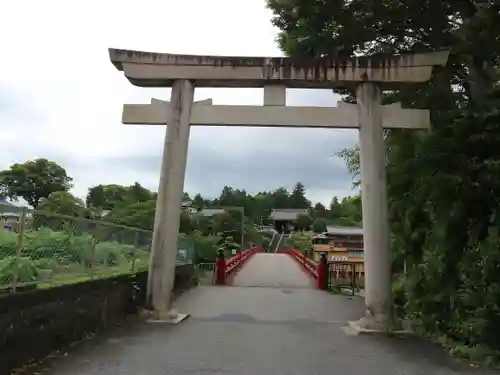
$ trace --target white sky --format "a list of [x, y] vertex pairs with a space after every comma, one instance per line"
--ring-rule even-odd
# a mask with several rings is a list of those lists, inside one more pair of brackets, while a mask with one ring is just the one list
[[[131, 184], [136, 181], [153, 190], [157, 189], [164, 127], [125, 126], [120, 123], [122, 103], [148, 102], [151, 97], [168, 98], [169, 90], [135, 88], [109, 63], [108, 47], [159, 52], [196, 54], [269, 56], [281, 54], [275, 42], [276, 32], [270, 22], [271, 12], [265, 9], [265, 0], [239, 1], [231, 0], [95, 1], [17, 0], [0, 3], [0, 164], [0, 168], [35, 157], [46, 157], [61, 164], [74, 179], [76, 195], [83, 197], [89, 187], [101, 183]], [[199, 192], [206, 196], [218, 195], [225, 184], [252, 192], [284, 186], [290, 189], [299, 180], [304, 183], [312, 200], [328, 203], [333, 195], [352, 195], [350, 178], [341, 160], [332, 155], [341, 148], [354, 145], [357, 137], [356, 131], [338, 130], [221, 128], [192, 129], [185, 190], [192, 194]], [[215, 104], [262, 104], [262, 91], [254, 89], [198, 89], [195, 100], [212, 97]], [[318, 90], [294, 90], [288, 94], [288, 105], [334, 105], [336, 98], [331, 92]]]

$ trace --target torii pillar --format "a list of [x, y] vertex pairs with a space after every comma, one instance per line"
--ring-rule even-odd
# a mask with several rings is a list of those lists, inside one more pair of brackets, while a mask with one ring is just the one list
[[[363, 225], [365, 252], [365, 292], [366, 316], [351, 324], [361, 330], [385, 331], [391, 327], [390, 255], [383, 128], [428, 128], [430, 114], [425, 110], [403, 109], [398, 105], [381, 106], [381, 90], [396, 90], [406, 85], [421, 83], [430, 80], [434, 66], [445, 66], [449, 51], [438, 51], [433, 53], [339, 59], [323, 58], [310, 59], [177, 55], [110, 49], [110, 60], [133, 84], [142, 87], [173, 87], [171, 103], [152, 100], [151, 105], [125, 105], [123, 115], [123, 123], [167, 124], [168, 134], [165, 146], [157, 207], [148, 289], [158, 319], [177, 321], [176, 316], [169, 313], [174, 274], [180, 212], [190, 125], [233, 125], [237, 126], [345, 128], [360, 127], [360, 141]], [[331, 89], [337, 87], [356, 89], [357, 105], [343, 104], [336, 108], [285, 107], [285, 88], [314, 88]], [[210, 101], [193, 105], [193, 87], [264, 87], [264, 106], [212, 106]]]

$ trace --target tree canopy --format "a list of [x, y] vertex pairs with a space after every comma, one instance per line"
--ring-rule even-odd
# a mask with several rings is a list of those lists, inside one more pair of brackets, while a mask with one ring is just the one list
[[13, 164], [9, 169], [0, 172], [0, 197], [16, 200], [23, 198], [32, 207], [36, 208], [42, 198], [48, 198], [52, 193], [60, 191], [68, 191], [72, 186], [72, 178], [68, 176], [64, 168], [55, 163], [43, 158], [32, 160], [22, 163]]
[[[304, 230], [314, 229], [322, 232], [329, 224], [346, 225], [361, 225], [361, 210], [359, 197], [332, 197], [332, 204], [328, 208], [319, 202], [313, 205], [307, 197], [306, 188], [301, 182], [297, 182], [291, 192], [282, 186], [272, 191], [264, 191], [252, 194], [243, 189], [224, 186], [217, 198], [205, 198], [199, 193], [190, 198], [189, 193], [184, 193], [184, 200], [189, 204], [181, 214], [179, 232], [187, 234], [197, 231], [201, 235], [219, 236], [221, 241], [241, 242], [243, 227], [245, 234], [245, 242], [250, 243], [258, 237], [258, 225], [270, 225], [269, 216], [273, 209], [285, 208], [308, 209], [311, 215], [302, 215], [297, 221], [297, 228]], [[149, 230], [153, 229], [157, 195], [137, 182], [129, 186], [114, 184], [100, 184], [89, 188], [84, 201], [69, 192], [71, 177], [67, 176], [65, 170], [54, 162], [43, 159], [13, 165], [10, 169], [0, 172], [2, 191], [6, 197], [15, 198], [22, 197], [35, 208], [45, 212], [53, 212], [69, 216], [94, 218], [121, 225]], [[224, 212], [209, 216], [203, 214], [204, 208], [225, 208]]]
[[[392, 243], [395, 301], [400, 313], [411, 317], [425, 332], [451, 347], [453, 351], [475, 360], [500, 357], [499, 323], [500, 299], [499, 249], [500, 245], [500, 162], [499, 143], [500, 139], [499, 82], [500, 48], [500, 2], [491, 0], [356, 0], [324, 1], [320, 0], [267, 0], [274, 15], [273, 23], [280, 29], [279, 42], [283, 50], [290, 56], [337, 56], [372, 55], [381, 53], [424, 52], [446, 48], [451, 50], [447, 67], [436, 69], [430, 83], [384, 93], [383, 103], [401, 102], [403, 106], [430, 109], [433, 128], [431, 132], [397, 129], [386, 130], [388, 196]], [[338, 153], [344, 158], [355, 183], [359, 183], [359, 151], [358, 147]], [[347, 101], [356, 101], [350, 91], [336, 90]]]

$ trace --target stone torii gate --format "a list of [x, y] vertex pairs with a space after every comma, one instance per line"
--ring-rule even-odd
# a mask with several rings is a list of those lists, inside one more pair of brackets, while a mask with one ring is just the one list
[[[319, 58], [311, 59], [177, 55], [110, 49], [110, 60], [132, 84], [141, 87], [172, 87], [170, 102], [152, 99], [150, 104], [126, 104], [123, 110], [123, 124], [167, 125], [156, 211], [148, 289], [148, 294], [157, 319], [178, 322], [182, 317], [169, 312], [173, 284], [180, 214], [186, 164], [190, 125], [209, 126], [296, 127], [305, 128], [360, 128], [361, 183], [365, 263], [365, 293], [366, 315], [355, 324], [361, 329], [385, 329], [391, 319], [390, 263], [383, 128], [430, 128], [429, 111], [417, 109], [402, 109], [399, 104], [381, 105], [381, 90], [394, 90], [406, 85], [422, 83], [431, 79], [433, 67], [446, 65], [449, 52], [445, 51], [417, 54], [352, 58], [346, 59]], [[318, 88], [330, 90], [337, 87], [351, 88], [356, 91], [357, 104], [339, 103], [339, 107], [286, 107], [286, 88]], [[194, 87], [264, 87], [264, 106], [241, 106], [213, 105], [210, 99], [193, 103]]]

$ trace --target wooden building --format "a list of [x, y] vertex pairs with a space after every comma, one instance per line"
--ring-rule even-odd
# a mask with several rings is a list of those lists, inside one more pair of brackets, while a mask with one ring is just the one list
[[312, 238], [312, 242], [313, 260], [319, 261], [321, 252], [327, 253], [328, 261], [331, 264], [330, 269], [336, 269], [339, 277], [346, 277], [355, 269], [357, 277], [364, 277], [364, 260], [363, 237], [362, 227], [341, 227], [327, 226], [327, 231], [317, 235]]
[[273, 225], [275, 229], [279, 232], [289, 233], [298, 229], [296, 225], [297, 218], [302, 215], [309, 215], [309, 209], [273, 209], [270, 214], [269, 218]]

